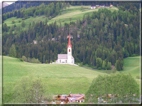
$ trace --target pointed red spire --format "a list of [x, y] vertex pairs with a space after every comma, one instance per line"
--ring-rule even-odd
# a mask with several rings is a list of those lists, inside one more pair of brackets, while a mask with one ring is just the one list
[[71, 47], [72, 49], [71, 40], [71, 36], [69, 35], [67, 36], [68, 40], [68, 44], [67, 47]]

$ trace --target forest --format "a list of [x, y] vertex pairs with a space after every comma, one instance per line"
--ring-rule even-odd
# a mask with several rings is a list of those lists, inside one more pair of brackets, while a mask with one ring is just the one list
[[[57, 54], [66, 53], [67, 49], [66, 50], [67, 44], [67, 35], [70, 34], [73, 36], [72, 42], [73, 54], [72, 54], [75, 59], [75, 64], [87, 65], [93, 67], [93, 68], [109, 70], [114, 66], [118, 71], [123, 69], [123, 59], [130, 56], [135, 56], [140, 55], [140, 4], [136, 2], [132, 3], [118, 2], [110, 2], [120, 9], [117, 11], [111, 11], [107, 9], [100, 9], [92, 14], [88, 14], [84, 15], [83, 19], [79, 19], [75, 22], [70, 21], [70, 23], [65, 23], [64, 26], [60, 25], [55, 22], [51, 24], [47, 24], [48, 20], [38, 22], [30, 23], [27, 30], [23, 30], [25, 26], [24, 20], [29, 17], [41, 16], [44, 15], [47, 19], [51, 19], [55, 17], [60, 14], [61, 10], [66, 8], [72, 5], [89, 5], [98, 3], [104, 4], [104, 2], [73, 2], [69, 2], [56, 2], [42, 3], [37, 6], [32, 6], [32, 5], [27, 8], [21, 8], [16, 10], [4, 12], [3, 15], [3, 24], [2, 29], [3, 33], [2, 38], [3, 52], [2, 50], [3, 55], [8, 55], [14, 57], [20, 58], [22, 60], [30, 62], [34, 62], [49, 63], [57, 61]], [[13, 26], [8, 26], [4, 21], [11, 17], [22, 18], [22, 22], [20, 26], [16, 26], [13, 21]], [[111, 3], [105, 3], [109, 5]], [[36, 61], [31, 61], [34, 59]]]

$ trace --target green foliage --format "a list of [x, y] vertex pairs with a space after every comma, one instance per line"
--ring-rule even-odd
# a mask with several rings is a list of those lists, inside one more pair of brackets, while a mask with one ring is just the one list
[[101, 70], [102, 66], [102, 59], [100, 58], [96, 58], [96, 64], [97, 68], [100, 68]]
[[107, 65], [107, 70], [110, 70], [111, 68], [111, 62], [108, 62]]
[[41, 80], [41, 79], [38, 78], [34, 79], [30, 76], [31, 77], [26, 77], [20, 78], [22, 79], [18, 82], [17, 83], [14, 88], [13, 100], [11, 101], [14, 103], [41, 103], [43, 98], [42, 97], [43, 93], [44, 95], [44, 86]]
[[27, 58], [24, 56], [22, 56], [21, 60], [23, 61], [27, 61]]
[[116, 61], [115, 66], [118, 71], [123, 70], [123, 60], [120, 59]]
[[14, 57], [16, 57], [17, 52], [16, 54], [16, 48], [14, 44], [12, 44], [12, 46], [10, 48], [9, 52], [9, 56]]
[[29, 61], [32, 63], [39, 63], [41, 62], [37, 59], [33, 58]]
[[38, 59], [34, 58], [28, 58], [30, 57], [26, 58], [26, 56], [22, 56], [21, 60], [24, 61], [34, 63], [40, 63], [40, 61]]
[[8, 13], [3, 14], [3, 18], [4, 20], [8, 18], [14, 17], [21, 18], [24, 20], [31, 16], [38, 16], [45, 15], [49, 17], [49, 16], [53, 17], [59, 13], [61, 9], [65, 8], [66, 7], [61, 5], [65, 3], [63, 2], [58, 2], [54, 3], [52, 2], [47, 4], [45, 3], [43, 3], [38, 6], [26, 8], [22, 8], [18, 10], [15, 10], [11, 12], [6, 12]]
[[102, 69], [106, 69], [106, 61], [104, 60], [102, 64]]
[[[102, 98], [108, 102], [106, 103], [115, 103], [121, 101], [123, 102], [121, 103], [127, 103], [131, 102], [131, 103], [135, 102], [134, 99], [135, 98], [138, 98], [140, 96], [139, 87], [137, 83], [129, 73], [129, 75], [117, 74], [113, 74], [109, 76], [108, 75], [106, 76], [99, 76], [93, 80], [91, 85], [86, 94], [86, 103], [96, 103], [98, 102], [97, 97], [104, 97]], [[118, 97], [109, 99], [105, 96], [108, 94], [117, 95], [117, 96]], [[137, 95], [134, 97], [133, 94]], [[125, 97], [126, 96], [128, 97]]]

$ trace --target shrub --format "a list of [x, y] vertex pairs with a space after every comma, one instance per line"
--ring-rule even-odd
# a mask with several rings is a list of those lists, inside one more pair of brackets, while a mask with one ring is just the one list
[[37, 59], [33, 58], [29, 61], [32, 63], [39, 63], [41, 62]]
[[16, 22], [13, 20], [12, 23], [13, 24]]
[[108, 62], [107, 65], [107, 70], [110, 70], [111, 68], [111, 62]]
[[30, 57], [26, 58], [25, 56], [22, 56], [21, 61], [24, 61], [34, 63], [40, 63], [40, 61], [38, 59], [34, 58], [28, 58]]
[[100, 67], [101, 69], [102, 65], [102, 59], [100, 58], [96, 58], [96, 65], [98, 69]]
[[42, 95], [44, 94], [44, 85], [42, 81], [40, 81], [42, 80], [38, 78], [34, 78], [30, 76], [31, 77], [28, 76], [21, 78], [22, 79], [18, 82], [17, 82], [14, 88], [13, 98], [12, 102], [17, 103], [41, 103], [43, 99]]
[[[92, 103], [96, 103], [98, 102], [97, 97], [101, 97], [109, 103], [118, 103], [120, 101], [124, 103], [128, 103], [132, 102], [131, 103], [135, 101], [135, 102], [139, 102], [134, 100], [136, 100], [136, 98], [138, 98], [140, 94], [139, 93], [139, 86], [136, 81], [135, 81], [131, 75], [115, 74], [110, 74], [112, 75], [100, 76], [99, 76], [93, 80], [91, 85], [89, 89], [86, 94], [86, 102]], [[110, 99], [109, 99], [105, 96], [108, 94], [116, 95], [118, 96]], [[133, 94], [137, 95], [134, 98]]]
[[136, 76], [137, 79], [141, 79], [141, 76]]
[[119, 70], [117, 71], [123, 70], [123, 60], [119, 59], [118, 59], [115, 64], [116, 70]]
[[27, 58], [24, 56], [22, 56], [21, 60], [24, 61], [28, 62], [27, 61]]

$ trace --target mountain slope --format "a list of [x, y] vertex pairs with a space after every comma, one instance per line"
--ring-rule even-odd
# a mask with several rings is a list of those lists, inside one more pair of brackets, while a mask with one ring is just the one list
[[[63, 25], [66, 23], [75, 22], [78, 20], [82, 20], [83, 18], [84, 17], [88, 15], [88, 14], [91, 15], [94, 13], [92, 12], [96, 12], [101, 8], [95, 9], [90, 9], [90, 8], [89, 4], [88, 6], [71, 6], [65, 9], [61, 10], [61, 13], [55, 17], [50, 19], [45, 15], [33, 17], [30, 17], [26, 19], [24, 19], [25, 24], [26, 22], [26, 27], [28, 27], [28, 25], [34, 21], [36, 23], [41, 21], [45, 22], [43, 21], [47, 21], [47, 24], [50, 24], [56, 22], [59, 26], [61, 22], [62, 26]], [[13, 18], [9, 18], [3, 22], [6, 24], [8, 25], [6, 26], [14, 26], [12, 25], [20, 26], [23, 19], [21, 18], [11, 17]], [[110, 7], [103, 7], [105, 8], [109, 9], [107, 10], [116, 11], [114, 10], [118, 11], [118, 8], [116, 7], [108, 8]], [[39, 17], [41, 17], [43, 18], [39, 20], [39, 21], [35, 19]], [[33, 18], [32, 19], [32, 20], [29, 19]], [[12, 22], [13, 20], [14, 22], [14, 23]], [[29, 20], [31, 21], [28, 21]]]
[[[84, 17], [88, 15], [89, 13], [90, 17], [94, 12], [96, 12], [100, 9], [102, 9], [100, 8], [93, 9], [92, 10], [90, 5], [89, 5], [87, 6], [71, 6], [61, 11], [61, 14], [60, 14], [54, 18], [52, 18], [52, 19], [48, 21], [48, 24], [52, 23], [56, 21], [59, 26], [61, 22], [62, 26], [63, 25], [66, 23], [75, 22], [78, 20], [82, 20], [83, 18]], [[109, 6], [104, 6], [106, 7], [102, 7], [103, 10], [103, 8], [107, 8], [108, 10], [115, 11], [116, 10], [117, 12], [118, 8], [114, 7], [110, 8]]]
[[40, 1], [40, 2], [35, 0], [33, 1], [28, 0], [30, 1], [28, 1], [24, 0], [26, 1], [22, 0], [18, 0], [14, 2], [14, 3], [7, 6], [3, 8], [3, 13], [11, 12], [15, 10], [20, 10], [22, 8], [26, 8], [35, 7], [41, 5], [43, 3], [47, 4], [51, 2], [50, 1], [46, 2], [48, 1], [44, 2], [46, 1]]
[[[139, 43], [139, 37], [140, 33], [139, 28], [139, 17], [137, 17], [140, 13], [139, 9], [135, 8], [136, 9], [131, 8], [130, 10], [123, 10], [126, 8], [118, 9], [114, 7], [99, 6], [95, 9], [91, 9], [90, 6], [82, 6], [84, 5], [76, 6], [71, 6], [66, 3], [62, 4], [58, 3], [54, 4], [52, 2], [49, 6], [41, 5], [36, 8], [23, 9], [20, 13], [24, 12], [24, 16], [18, 15], [22, 18], [15, 18], [15, 17], [7, 19], [9, 14], [5, 15], [6, 20], [3, 24], [3, 55], [9, 55], [9, 51], [12, 44], [15, 46], [17, 53], [16, 57], [21, 58], [22, 56], [26, 56], [26, 58], [37, 58], [40, 62], [45, 63], [49, 63], [55, 61], [57, 58], [57, 54], [66, 53], [67, 35], [70, 33], [73, 37], [72, 41], [73, 49], [73, 55], [76, 59], [76, 62], [84, 65], [88, 65], [94, 68], [103, 69], [106, 68], [101, 66], [107, 66], [107, 69], [111, 68], [111, 65], [115, 66], [116, 62], [118, 65], [117, 70], [121, 70], [123, 65], [123, 59], [130, 56], [134, 56], [139, 55], [139, 51], [140, 47]], [[131, 4], [128, 4], [132, 7], [136, 7]], [[16, 12], [10, 14], [17, 14]], [[37, 10], [33, 12], [33, 10]], [[37, 42], [36, 44], [33, 42]], [[45, 15], [47, 16], [40, 16]]]

